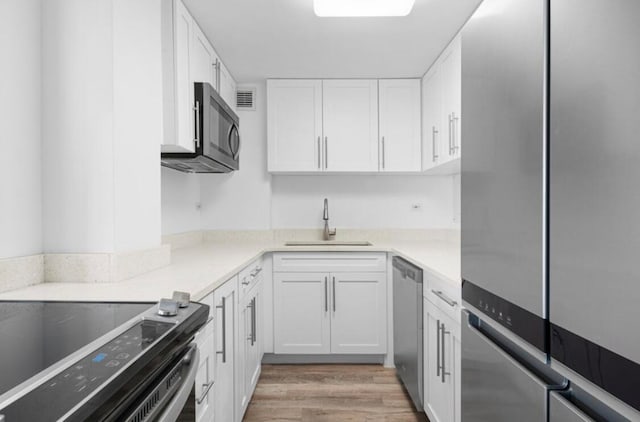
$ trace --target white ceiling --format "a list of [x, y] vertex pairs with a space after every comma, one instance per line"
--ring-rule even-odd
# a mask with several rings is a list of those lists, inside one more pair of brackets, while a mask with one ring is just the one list
[[187, 7], [196, 19], [222, 59], [238, 82], [251, 82], [266, 78], [357, 78], [414, 77], [423, 75], [482, 0], [417, 0], [411, 13], [407, 17], [365, 18], [318, 18], [313, 11], [313, 0], [184, 0]]

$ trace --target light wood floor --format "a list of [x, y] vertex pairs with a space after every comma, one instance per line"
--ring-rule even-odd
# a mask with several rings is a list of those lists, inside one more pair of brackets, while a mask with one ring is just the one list
[[396, 377], [394, 369], [387, 369], [379, 365], [263, 365], [260, 379], [244, 419], [245, 422], [277, 421], [332, 422], [355, 421], [378, 422], [393, 422], [428, 421], [423, 414], [417, 414], [408, 396]]

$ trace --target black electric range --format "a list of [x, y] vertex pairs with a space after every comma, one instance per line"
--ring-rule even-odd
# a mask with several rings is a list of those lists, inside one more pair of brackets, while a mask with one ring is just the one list
[[121, 420], [126, 413], [135, 411], [138, 397], [153, 387], [154, 379], [184, 360], [188, 346], [197, 330], [205, 324], [209, 313], [208, 306], [195, 303], [184, 309], [176, 307], [178, 315], [159, 316], [153, 303], [41, 302], [0, 302], [0, 422], [59, 420]]

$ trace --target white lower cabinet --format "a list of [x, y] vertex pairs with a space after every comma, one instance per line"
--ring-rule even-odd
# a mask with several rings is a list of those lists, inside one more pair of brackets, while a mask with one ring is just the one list
[[[198, 347], [200, 355], [199, 365], [195, 380], [195, 420], [198, 422], [209, 422], [213, 420], [214, 416], [214, 396], [212, 388], [214, 384], [215, 376], [215, 351], [214, 347], [215, 323], [211, 317], [206, 325], [196, 334], [195, 341]], [[214, 302], [213, 293], [201, 301], [210, 306], [210, 315], [214, 314], [213, 304]]]
[[254, 391], [261, 371], [262, 349], [262, 339], [261, 320], [259, 317], [263, 305], [262, 300], [262, 282], [258, 282], [249, 292], [242, 297], [238, 311], [239, 312], [240, 332], [238, 340], [238, 373], [236, 390], [237, 390], [239, 414], [244, 415]]
[[[274, 254], [274, 268], [279, 271], [274, 272], [273, 284], [274, 310], [274, 354], [385, 354], [387, 350], [387, 278], [386, 267], [381, 267], [385, 254], [337, 254], [307, 253], [293, 254]], [[285, 271], [290, 267], [297, 271]], [[347, 271], [351, 267], [358, 271]]]
[[331, 352], [330, 336], [329, 293], [329, 273], [302, 273], [292, 272], [290, 273], [274, 273], [274, 353], [279, 354], [326, 354]]
[[237, 421], [236, 388], [236, 369], [235, 365], [237, 332], [238, 280], [236, 276], [214, 291], [214, 308], [212, 313], [215, 323], [215, 369], [216, 381], [214, 385], [215, 392], [214, 409], [214, 420], [219, 421], [230, 422]]
[[354, 273], [337, 273], [331, 274], [332, 309], [331, 316], [331, 353], [340, 354], [385, 354], [387, 345], [386, 318], [387, 313], [386, 274], [381, 272], [365, 273], [358, 272]]
[[461, 357], [460, 324], [453, 320], [438, 307], [428, 300], [423, 298], [424, 313], [424, 408], [430, 422], [457, 422], [461, 421], [460, 412], [460, 374]]

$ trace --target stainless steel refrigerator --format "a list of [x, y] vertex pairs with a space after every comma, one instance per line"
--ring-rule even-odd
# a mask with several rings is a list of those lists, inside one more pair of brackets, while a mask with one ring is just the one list
[[640, 420], [640, 307], [640, 225], [634, 219], [640, 215], [640, 0], [484, 0], [462, 32], [462, 131], [465, 135], [462, 163], [462, 266], [464, 304], [462, 338], [462, 422], [595, 421]]

